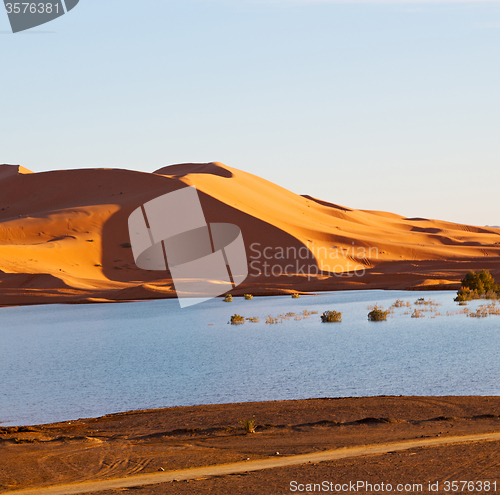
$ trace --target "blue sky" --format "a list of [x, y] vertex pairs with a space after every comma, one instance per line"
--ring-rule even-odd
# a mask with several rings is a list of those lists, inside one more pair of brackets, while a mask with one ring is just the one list
[[378, 2], [219, 0], [82, 0], [72, 12], [50, 23], [24, 33], [10, 34], [7, 14], [0, 10], [0, 163], [20, 164], [36, 172], [64, 168], [112, 167], [151, 171], [173, 163], [217, 161], [258, 175], [300, 194], [308, 194], [353, 208], [372, 209], [481, 225], [500, 225], [498, 198], [500, 179], [500, 1], [442, 2]]

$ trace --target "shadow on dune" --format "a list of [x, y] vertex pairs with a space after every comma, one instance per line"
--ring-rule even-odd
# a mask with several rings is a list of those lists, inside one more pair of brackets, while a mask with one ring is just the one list
[[[207, 223], [228, 223], [237, 225], [241, 230], [249, 265], [249, 273], [246, 279], [239, 287], [251, 287], [264, 290], [280, 289], [294, 283], [297, 278], [290, 266], [290, 260], [281, 255], [283, 250], [293, 253], [302, 253], [300, 261], [305, 271], [318, 273], [318, 265], [310, 250], [300, 241], [286, 232], [270, 224], [230, 206], [223, 202], [199, 190], [198, 193]], [[164, 194], [186, 187], [186, 184], [180, 179], [151, 174], [134, 195], [133, 200], [123, 204], [121, 209], [112, 215], [104, 225], [102, 233], [102, 258], [103, 272], [110, 280], [120, 282], [132, 282], [138, 285], [152, 282], [165, 288], [173, 288], [171, 276], [169, 270], [157, 271], [150, 271], [139, 269], [134, 262], [132, 251], [129, 246], [128, 217], [137, 208], [146, 202]], [[282, 275], [288, 264], [291, 276]], [[170, 297], [175, 294], [157, 294], [156, 297]], [[263, 273], [264, 263], [268, 264], [267, 275]], [[270, 268], [274, 266], [274, 273]]]

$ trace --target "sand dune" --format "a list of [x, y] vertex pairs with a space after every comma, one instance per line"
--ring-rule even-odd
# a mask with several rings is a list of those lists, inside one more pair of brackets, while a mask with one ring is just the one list
[[79, 302], [174, 297], [175, 293], [169, 271], [143, 271], [135, 265], [129, 243], [127, 219], [130, 213], [145, 202], [158, 196], [192, 184], [197, 187], [207, 222], [233, 222], [241, 228], [250, 265], [248, 278], [232, 294], [250, 292], [257, 294], [361, 288], [423, 289], [436, 288], [454, 288], [467, 270], [487, 268], [500, 279], [500, 228], [479, 227], [421, 218], [405, 218], [397, 214], [353, 209], [306, 196], [300, 196], [254, 175], [218, 163], [174, 165], [149, 173], [117, 169], [85, 169], [32, 173], [20, 166], [0, 165], [0, 305], [58, 302]]

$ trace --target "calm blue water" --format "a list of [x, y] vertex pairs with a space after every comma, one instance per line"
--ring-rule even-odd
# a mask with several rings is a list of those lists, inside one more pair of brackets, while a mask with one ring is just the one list
[[[393, 395], [500, 395], [500, 316], [478, 319], [459, 315], [416, 319], [397, 314], [386, 322], [367, 322], [367, 306], [377, 302], [387, 307], [398, 298], [413, 302], [419, 297], [431, 298], [442, 303], [439, 312], [458, 309], [451, 292], [348, 291], [301, 297], [264, 297], [247, 301], [237, 298], [231, 303], [213, 300], [181, 310], [176, 299], [122, 304], [60, 305], [2, 308], [0, 324], [0, 422], [3, 426], [45, 423], [136, 409], [201, 404], [322, 397]], [[300, 321], [291, 320], [275, 325], [265, 324], [265, 315], [292, 312], [299, 313], [304, 309], [320, 311], [334, 309], [343, 312], [342, 324], [321, 324], [319, 314]], [[260, 322], [234, 326], [226, 324], [233, 313], [260, 317]]]

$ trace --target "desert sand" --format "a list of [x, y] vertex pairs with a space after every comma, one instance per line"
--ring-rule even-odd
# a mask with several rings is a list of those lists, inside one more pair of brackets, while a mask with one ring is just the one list
[[[136, 266], [129, 246], [128, 217], [133, 210], [157, 196], [191, 185], [196, 185], [207, 222], [233, 222], [241, 228], [250, 267], [249, 274], [244, 283], [231, 292], [236, 296], [250, 291], [255, 295], [354, 289], [456, 289], [467, 270], [488, 269], [500, 279], [500, 229], [470, 226], [420, 218], [405, 218], [396, 214], [373, 211], [355, 210], [306, 196], [300, 196], [258, 177], [219, 163], [173, 165], [150, 173], [116, 169], [93, 169], [67, 170], [33, 173], [23, 167], [11, 165], [0, 165], [0, 305], [124, 301], [143, 299], [176, 297], [169, 271], [144, 271]], [[275, 269], [271, 277], [263, 263], [267, 261]], [[263, 259], [263, 249], [267, 247], [270, 260]], [[286, 274], [279, 275], [288, 266]]]
[[[140, 494], [181, 494], [216, 493], [221, 495], [238, 493], [271, 495], [289, 493], [291, 480], [301, 484], [328, 482], [345, 484], [350, 482], [422, 484], [424, 488], [420, 493], [429, 493], [428, 482], [439, 483], [439, 493], [445, 493], [445, 481], [497, 482], [497, 492], [500, 488], [500, 397], [373, 397], [368, 398], [319, 399], [201, 406], [130, 412], [48, 425], [0, 428], [0, 494], [41, 488], [40, 494], [96, 493], [115, 494], [130, 490]], [[256, 433], [244, 433], [240, 420], [255, 419]], [[201, 467], [209, 468], [195, 471], [184, 471]], [[369, 493], [364, 489], [350, 493]], [[72, 487], [63, 485], [85, 482]]]

